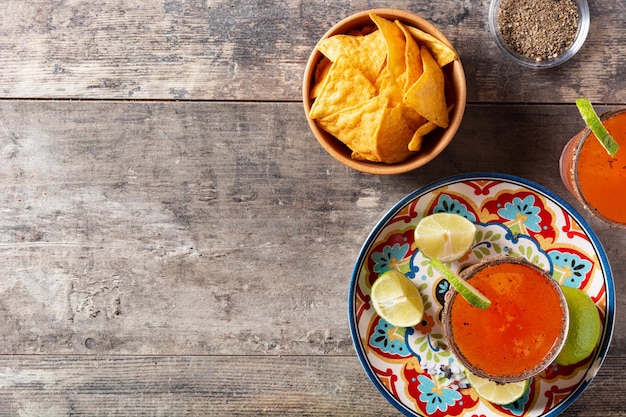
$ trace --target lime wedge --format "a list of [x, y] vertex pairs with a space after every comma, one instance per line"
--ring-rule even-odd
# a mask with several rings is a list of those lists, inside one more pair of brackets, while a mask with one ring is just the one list
[[473, 306], [482, 309], [486, 309], [491, 305], [491, 301], [466, 281], [458, 277], [438, 259], [431, 259], [430, 261], [432, 266], [442, 274], [461, 296]]
[[391, 324], [398, 327], [410, 327], [420, 323], [423, 317], [424, 308], [422, 299], [418, 289], [409, 278], [396, 270], [389, 270], [379, 276], [372, 286], [370, 295], [373, 306], [378, 315]]
[[517, 382], [501, 384], [475, 375], [468, 371], [465, 372], [468, 380], [478, 395], [480, 397], [494, 404], [501, 405], [509, 404], [521, 398], [528, 388], [530, 380], [529, 379]]
[[434, 213], [421, 219], [414, 231], [415, 239], [415, 243], [420, 251], [429, 258], [435, 258], [443, 262], [451, 262], [459, 259], [467, 253], [474, 243], [476, 232], [476, 226], [471, 221], [460, 215], [453, 213]]
[[581, 115], [586, 124], [591, 130], [611, 157], [615, 156], [619, 148], [618, 144], [611, 135], [601, 121], [590, 102], [587, 98], [580, 98], [576, 100], [576, 104]]

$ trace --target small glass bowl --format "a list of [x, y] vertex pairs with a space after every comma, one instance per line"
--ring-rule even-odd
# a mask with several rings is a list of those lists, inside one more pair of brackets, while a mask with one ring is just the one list
[[499, 48], [512, 60], [518, 64], [525, 67], [538, 69], [555, 67], [565, 62], [574, 56], [580, 50], [586, 39], [589, 30], [590, 22], [590, 14], [587, 0], [574, 0], [578, 8], [579, 19], [578, 20], [578, 29], [574, 41], [569, 48], [564, 50], [556, 57], [539, 61], [522, 55], [510, 48], [501, 35], [498, 20], [498, 11], [503, 0], [492, 0], [489, 9], [489, 29]]

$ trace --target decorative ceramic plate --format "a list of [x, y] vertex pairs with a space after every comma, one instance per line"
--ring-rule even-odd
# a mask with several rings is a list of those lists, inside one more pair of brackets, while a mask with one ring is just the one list
[[[539, 185], [517, 177], [490, 173], [463, 175], [445, 179], [415, 191], [396, 204], [378, 223], [365, 242], [354, 268], [349, 295], [349, 312], [352, 337], [359, 358], [367, 374], [384, 397], [407, 416], [443, 417], [448, 416], [556, 416], [571, 404], [584, 390], [598, 371], [608, 350], [613, 331], [615, 300], [613, 280], [607, 257], [596, 236], [581, 216], [564, 201]], [[438, 212], [453, 212], [464, 216], [477, 224], [477, 240], [470, 253], [463, 258], [450, 264], [451, 269], [457, 272], [469, 265], [491, 257], [507, 255], [521, 256], [549, 271], [560, 284], [581, 289], [593, 299], [601, 314], [603, 329], [599, 346], [591, 357], [577, 364], [569, 366], [551, 365], [532, 380], [524, 396], [515, 402], [504, 406], [492, 404], [479, 398], [466, 380], [463, 367], [445, 347], [441, 315], [450, 284], [433, 269], [414, 246], [414, 227], [423, 216]], [[401, 269], [418, 287], [424, 300], [425, 310], [423, 321], [412, 328], [396, 328], [377, 316], [370, 302], [370, 287], [379, 275], [392, 268]]]

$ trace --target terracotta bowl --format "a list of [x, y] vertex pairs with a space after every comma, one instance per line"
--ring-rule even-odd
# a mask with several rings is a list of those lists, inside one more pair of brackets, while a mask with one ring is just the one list
[[[405, 173], [423, 166], [432, 160], [446, 148], [455, 135], [460, 125], [465, 110], [467, 89], [465, 75], [461, 62], [458, 58], [443, 68], [446, 79], [446, 94], [448, 106], [453, 105], [450, 115], [450, 123], [446, 129], [438, 128], [426, 136], [421, 150], [403, 162], [392, 164], [388, 164], [355, 160], [351, 158], [351, 151], [340, 141], [319, 127], [316, 122], [308, 116], [312, 105], [310, 93], [313, 84], [316, 67], [323, 56], [318, 50], [314, 49], [306, 66], [303, 82], [303, 101], [305, 113], [310, 127], [314, 135], [323, 148], [338, 161], [355, 170], [371, 174], [388, 175]], [[368, 26], [375, 26], [368, 14], [373, 13], [391, 20], [398, 20], [408, 25], [413, 26], [435, 37], [452, 48], [451, 44], [439, 29], [421, 17], [405, 11], [390, 9], [373, 9], [360, 12], [343, 19], [328, 31], [323, 38], [345, 33]]]

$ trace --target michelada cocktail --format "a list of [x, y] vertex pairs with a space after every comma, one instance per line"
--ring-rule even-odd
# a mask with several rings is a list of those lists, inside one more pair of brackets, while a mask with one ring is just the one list
[[569, 317], [566, 300], [559, 285], [549, 274], [533, 264], [521, 258], [506, 256], [476, 264], [464, 270], [461, 276], [491, 301], [491, 305], [485, 309], [476, 308], [455, 292], [446, 303], [444, 313], [444, 324], [450, 349], [466, 368], [474, 374], [496, 382], [505, 383], [525, 380], [539, 373], [552, 363], [562, 348], [567, 335]]
[[599, 117], [602, 123], [620, 149], [613, 156], [606, 150], [593, 132], [591, 128], [587, 127], [573, 137], [564, 148], [560, 160], [560, 172], [563, 183], [570, 192], [591, 212], [613, 226], [626, 227], [626, 108], [609, 112]]

